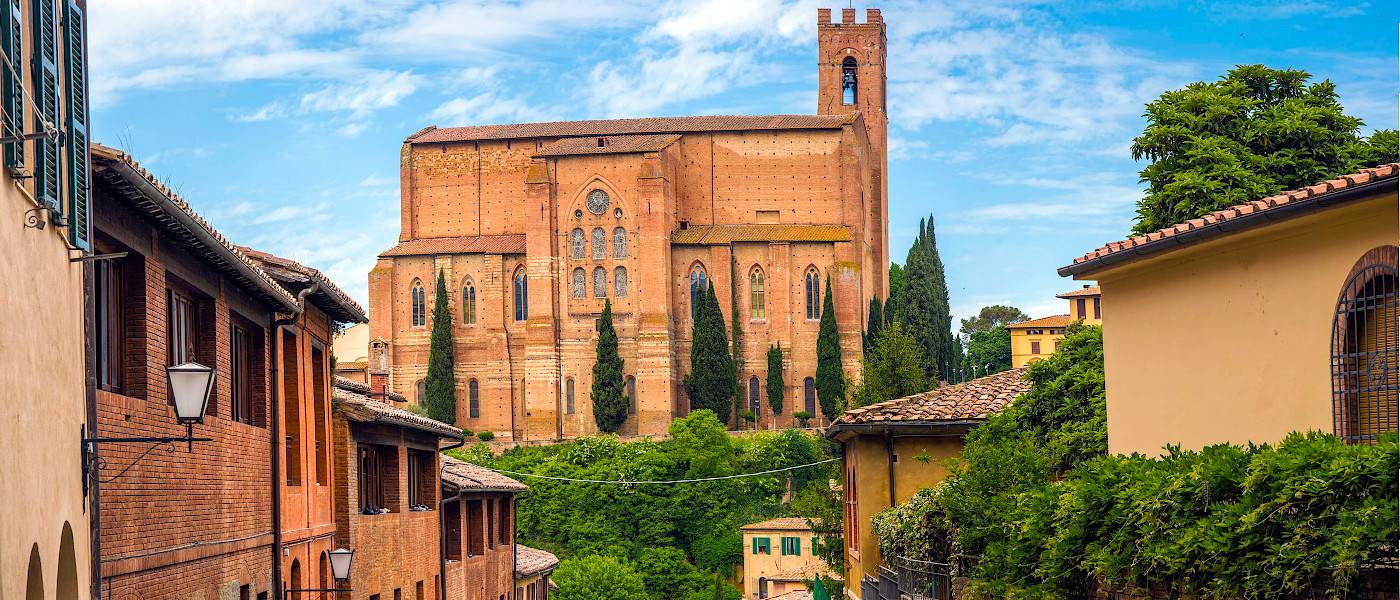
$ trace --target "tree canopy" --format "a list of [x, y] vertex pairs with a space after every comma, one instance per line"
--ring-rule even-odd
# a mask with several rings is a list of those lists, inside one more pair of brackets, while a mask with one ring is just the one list
[[772, 345], [768, 350], [766, 356], [767, 369], [766, 386], [766, 394], [773, 415], [781, 415], [784, 408], [785, 381], [783, 371], [783, 355], [780, 345]]
[[1012, 364], [1011, 331], [998, 326], [997, 328], [973, 331], [968, 337], [964, 359], [964, 374], [967, 380], [1010, 369]]
[[897, 322], [882, 330], [874, 348], [862, 358], [862, 380], [855, 390], [852, 400], [852, 408], [864, 406], [927, 391], [933, 387], [928, 378], [928, 372], [923, 362], [924, 355], [918, 342], [901, 323]]
[[726, 326], [714, 292], [713, 285], [707, 285], [693, 324], [691, 343], [691, 372], [684, 377], [683, 386], [693, 409], [707, 409], [727, 423], [730, 417], [737, 383], [737, 375], [725, 332]]
[[1334, 84], [1326, 80], [1311, 84], [1308, 72], [1291, 69], [1275, 69], [1260, 65], [1240, 65], [1214, 81], [1192, 83], [1181, 89], [1166, 92], [1146, 106], [1147, 125], [1131, 146], [1134, 159], [1150, 161], [1139, 175], [1149, 188], [1138, 204], [1134, 233], [1150, 232], [1234, 205], [1256, 200], [1287, 189], [1302, 187], [1367, 167], [1397, 159], [1396, 131], [1379, 131], [1364, 139], [1358, 134], [1364, 122], [1343, 112]]
[[439, 270], [436, 284], [427, 373], [424, 382], [423, 411], [428, 417], [444, 423], [452, 424], [456, 423], [456, 391], [454, 365], [455, 361], [452, 334], [452, 314], [449, 305], [444, 273]]
[[[920, 341], [925, 353], [925, 363], [930, 381], [946, 378], [953, 368], [961, 363], [959, 345], [952, 333], [952, 319], [943, 264], [937, 249], [932, 215], [920, 222], [919, 232], [908, 253], [904, 266], [903, 282], [896, 297], [892, 296], [894, 319], [903, 323], [908, 331]], [[887, 304], [886, 313], [891, 310]]]
[[603, 311], [596, 325], [598, 336], [596, 344], [596, 356], [593, 372], [591, 395], [594, 421], [602, 432], [615, 432], [627, 418], [628, 400], [624, 392], [624, 363], [618, 353], [618, 341], [613, 322], [613, 314], [610, 300], [607, 300]]
[[815, 385], [821, 411], [828, 420], [834, 420], [844, 408], [846, 389], [846, 380], [842, 365], [842, 354], [830, 280], [828, 276], [826, 283], [817, 341], [817, 361]]
[[1003, 328], [1004, 326], [1028, 320], [1029, 316], [1018, 308], [1004, 305], [992, 305], [981, 308], [976, 316], [961, 320], [960, 333], [966, 337], [976, 332]]
[[602, 554], [562, 560], [551, 576], [551, 580], [559, 587], [549, 595], [558, 600], [650, 600], [643, 578], [629, 561]]

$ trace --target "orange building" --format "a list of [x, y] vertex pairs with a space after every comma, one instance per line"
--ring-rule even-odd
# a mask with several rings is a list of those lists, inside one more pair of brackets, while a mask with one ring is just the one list
[[688, 368], [694, 291], [712, 283], [728, 322], [735, 305], [743, 332], [743, 382], [763, 382], [766, 348], [780, 343], [786, 352], [788, 413], [775, 418], [760, 401], [760, 424], [789, 425], [793, 409], [817, 413], [815, 391], [816, 340], [823, 292], [832, 285], [846, 370], [859, 369], [861, 332], [870, 298], [887, 294], [886, 29], [878, 10], [868, 10], [863, 24], [846, 8], [840, 23], [832, 23], [830, 10], [818, 10], [819, 89], [816, 115], [674, 117], [423, 129], [408, 137], [401, 150], [401, 231], [399, 243], [383, 253], [369, 276], [371, 324], [370, 374], [416, 403], [426, 370], [436, 274], [448, 280], [455, 343], [458, 425], [509, 440], [554, 439], [596, 432], [589, 399], [596, 319], [607, 299], [614, 309], [632, 414], [622, 433], [662, 434], [673, 417], [689, 410], [681, 382]]
[[1069, 312], [1008, 325], [1011, 334], [1012, 350], [1012, 368], [1024, 367], [1031, 362], [1052, 354], [1057, 350], [1069, 324], [1077, 321], [1089, 325], [1102, 325], [1102, 301], [1099, 287], [1086, 284], [1081, 288], [1055, 296], [1068, 302]]
[[764, 600], [796, 590], [806, 590], [817, 575], [830, 579], [834, 577], [820, 557], [816, 555], [817, 541], [806, 518], [783, 517], [741, 526], [744, 552], [743, 573], [743, 597], [748, 600]]

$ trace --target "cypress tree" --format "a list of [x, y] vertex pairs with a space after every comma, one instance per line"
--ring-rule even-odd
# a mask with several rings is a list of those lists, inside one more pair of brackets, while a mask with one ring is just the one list
[[733, 374], [734, 383], [733, 404], [735, 412], [735, 428], [737, 429], [740, 414], [744, 406], [744, 388], [738, 373], [743, 371], [743, 349], [742, 331], [740, 320], [737, 279], [737, 260], [731, 258], [730, 288], [731, 302], [731, 338], [732, 348], [731, 353], [734, 375]]
[[735, 387], [735, 371], [725, 332], [725, 325], [712, 284], [707, 286], [693, 325], [691, 355], [691, 373], [684, 378], [683, 385], [693, 410], [708, 409], [714, 412], [721, 422], [728, 422], [731, 416], [732, 400]]
[[613, 316], [610, 300], [607, 300], [602, 314], [597, 323], [596, 361], [593, 370], [591, 394], [594, 420], [600, 430], [609, 433], [615, 432], [627, 418], [627, 399], [624, 393], [623, 361], [618, 354], [618, 341], [613, 322]]
[[937, 381], [940, 376], [947, 378], [952, 369], [961, 362], [962, 349], [958, 339], [952, 333], [953, 320], [951, 315], [950, 302], [943, 263], [937, 249], [933, 216], [931, 214], [927, 221], [927, 231], [925, 241], [932, 265], [933, 309], [931, 319], [934, 324], [933, 334], [934, 338], [933, 346], [936, 350], [937, 372], [933, 374], [933, 381]]
[[830, 278], [827, 277], [817, 343], [817, 364], [815, 385], [821, 410], [828, 420], [833, 420], [840, 414], [844, 400], [846, 383], [842, 366], [841, 351]]
[[863, 338], [863, 354], [867, 354], [871, 352], [877, 341], [884, 324], [883, 304], [878, 296], [871, 297], [867, 326]]
[[448, 297], [444, 273], [439, 271], [436, 284], [435, 301], [433, 312], [433, 323], [430, 336], [430, 347], [427, 373], [424, 382], [424, 409], [428, 417], [449, 424], [455, 423], [456, 417], [454, 354], [451, 328], [452, 316], [448, 304]]
[[904, 280], [899, 291], [898, 302], [894, 309], [897, 318], [908, 330], [919, 338], [924, 351], [931, 381], [937, 381], [940, 375], [946, 376], [956, 362], [956, 357], [960, 352], [952, 335], [952, 320], [943, 265], [937, 251], [932, 216], [920, 222], [919, 234], [909, 251], [904, 267]]
[[782, 353], [780, 345], [773, 345], [767, 350], [767, 368], [766, 389], [768, 401], [775, 416], [782, 414], [785, 387], [783, 374]]

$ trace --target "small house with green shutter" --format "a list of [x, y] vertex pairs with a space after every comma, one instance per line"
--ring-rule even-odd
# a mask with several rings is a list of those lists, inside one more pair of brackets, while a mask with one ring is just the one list
[[744, 598], [751, 600], [768, 599], [797, 589], [806, 590], [809, 582], [818, 574], [833, 577], [820, 557], [815, 554], [815, 536], [807, 519], [799, 517], [782, 517], [748, 525], [741, 528], [744, 545], [744, 567], [743, 572]]

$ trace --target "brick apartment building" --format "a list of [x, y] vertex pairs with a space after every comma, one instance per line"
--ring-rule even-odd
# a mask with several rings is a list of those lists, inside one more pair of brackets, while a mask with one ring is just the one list
[[557, 559], [547, 552], [517, 545], [514, 534], [515, 514], [515, 495], [526, 491], [527, 487], [515, 480], [490, 470], [463, 462], [444, 455], [442, 472], [443, 516], [445, 569], [448, 597], [459, 600], [490, 600], [502, 597], [524, 600], [544, 599], [547, 594], [547, 572], [557, 565]]
[[464, 438], [459, 429], [390, 405], [394, 401], [403, 402], [402, 397], [337, 377], [333, 395], [332, 454], [334, 461], [336, 540], [356, 551], [350, 584], [355, 598], [373, 600], [423, 600], [444, 598], [440, 500], [439, 449], [445, 440], [448, 448], [461, 445]]
[[[86, 56], [84, 1], [12, 2], [0, 17], [0, 49], [15, 68], [0, 67], [0, 117], [7, 142], [0, 146], [0, 214], [0, 281], [0, 386], [6, 394], [0, 405], [0, 482], [6, 499], [0, 505], [0, 599], [73, 598], [91, 596], [90, 530], [79, 444], [89, 422], [85, 390], [84, 284], [93, 266], [88, 217]], [[30, 34], [44, 31], [48, 44], [36, 43]]]
[[438, 271], [446, 275], [453, 315], [459, 425], [514, 441], [562, 438], [595, 432], [588, 393], [594, 356], [594, 323], [606, 300], [612, 300], [633, 415], [622, 427], [623, 433], [657, 434], [688, 407], [681, 384], [688, 366], [695, 290], [712, 282], [726, 316], [737, 303], [744, 342], [742, 379], [756, 397], [765, 377], [765, 350], [773, 343], [784, 347], [788, 414], [774, 418], [765, 402], [757, 402], [761, 424], [788, 425], [795, 409], [815, 413], [816, 340], [823, 292], [832, 285], [846, 369], [853, 373], [860, 363], [860, 336], [870, 298], [887, 294], [886, 36], [880, 12], [871, 8], [859, 24], [854, 9], [843, 9], [838, 24], [824, 8], [818, 12], [819, 86], [816, 115], [645, 118], [426, 129], [410, 135], [401, 149], [401, 231], [399, 244], [385, 251], [369, 276], [372, 344], [370, 371], [387, 375], [391, 389], [417, 402], [427, 363], [431, 305]]

